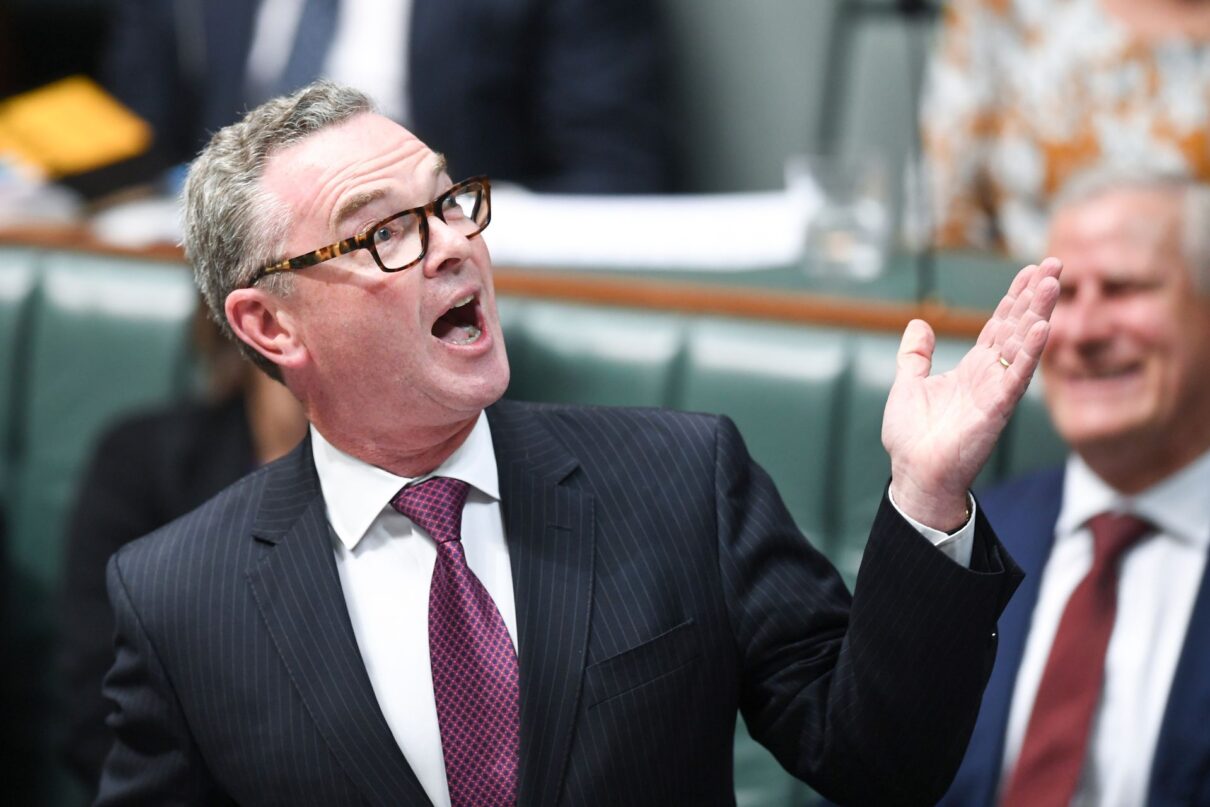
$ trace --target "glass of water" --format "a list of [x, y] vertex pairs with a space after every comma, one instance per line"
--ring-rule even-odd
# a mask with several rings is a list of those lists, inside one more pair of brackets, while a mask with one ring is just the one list
[[890, 231], [886, 161], [876, 155], [829, 157], [815, 156], [798, 158], [789, 170], [798, 175], [791, 181], [813, 185], [818, 203], [806, 226], [805, 243], [805, 268], [809, 275], [821, 278], [860, 281], [870, 281], [882, 273], [887, 254]]

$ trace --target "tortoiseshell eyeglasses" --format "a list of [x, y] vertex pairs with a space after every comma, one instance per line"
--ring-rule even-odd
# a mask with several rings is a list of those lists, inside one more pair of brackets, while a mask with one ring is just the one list
[[307, 253], [262, 267], [249, 282], [250, 286], [266, 275], [309, 267], [361, 249], [368, 249], [383, 272], [398, 272], [416, 265], [426, 256], [429, 240], [429, 217], [434, 216], [467, 238], [475, 237], [485, 229], [490, 221], [490, 182], [486, 176], [476, 176], [455, 184], [428, 204], [396, 213], [372, 225], [357, 235]]

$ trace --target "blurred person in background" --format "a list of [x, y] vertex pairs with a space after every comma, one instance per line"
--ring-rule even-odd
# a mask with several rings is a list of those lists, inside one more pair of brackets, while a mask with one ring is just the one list
[[452, 165], [463, 174], [485, 174], [539, 191], [585, 193], [641, 193], [667, 190], [670, 166], [664, 122], [659, 27], [649, 0], [263, 0], [117, 0], [102, 76], [110, 91], [153, 125], [157, 143], [139, 171], [158, 171], [189, 161], [214, 131], [238, 119], [245, 109], [323, 76], [357, 87], [372, 96], [387, 115], [427, 140], [441, 143]]
[[305, 419], [295, 398], [282, 386], [241, 359], [235, 346], [220, 335], [215, 325], [199, 311], [194, 339], [210, 373], [212, 395], [208, 401], [185, 401], [126, 417], [100, 437], [81, 485], [68, 529], [63, 593], [62, 663], [67, 731], [64, 754], [68, 767], [91, 799], [96, 793], [101, 767], [114, 737], [104, 722], [111, 706], [101, 695], [101, 681], [114, 660], [113, 643], [114, 621], [105, 588], [105, 565], [112, 554], [126, 544], [187, 513], [236, 480], [292, 449], [305, 433]]
[[944, 805], [1159, 807], [1210, 804], [1210, 650], [1201, 639], [1210, 633], [1210, 588], [1205, 573], [1210, 528], [1210, 186], [1178, 178], [1117, 173], [1084, 179], [1062, 196], [1055, 213], [1047, 249], [1064, 262], [1060, 294], [1041, 368], [1051, 420], [1072, 451], [1066, 465], [1024, 477], [980, 496], [986, 515], [1028, 576], [999, 621], [1000, 649], [968, 752]]
[[1181, 0], [949, 0], [927, 82], [921, 117], [935, 241], [939, 247], [999, 248], [1014, 256], [1043, 255], [1051, 200], [1069, 180], [1094, 168], [1147, 161], [1158, 169], [1210, 179], [1210, 3]]

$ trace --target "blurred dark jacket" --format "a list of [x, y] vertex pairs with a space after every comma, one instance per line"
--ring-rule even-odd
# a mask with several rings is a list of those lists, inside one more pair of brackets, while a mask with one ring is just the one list
[[[669, 171], [659, 64], [661, 45], [651, 0], [412, 0], [407, 57], [409, 128], [434, 149], [445, 153], [458, 178], [481, 173], [543, 191], [589, 193], [657, 192], [665, 190]], [[150, 122], [158, 137], [153, 162], [161, 169], [191, 159], [215, 130], [238, 119], [246, 107], [245, 72], [259, 3], [242, 0], [118, 0], [105, 67], [105, 83], [115, 95]]]
[[94, 796], [102, 767], [113, 739], [104, 721], [111, 707], [101, 694], [101, 681], [113, 662], [114, 621], [106, 590], [105, 569], [109, 556], [128, 543], [189, 512], [255, 467], [254, 452], [242, 395], [222, 404], [183, 403], [174, 409], [133, 416], [117, 424], [101, 438], [84, 478], [69, 526], [62, 609], [64, 694], [67, 729], [65, 756], [71, 771]]

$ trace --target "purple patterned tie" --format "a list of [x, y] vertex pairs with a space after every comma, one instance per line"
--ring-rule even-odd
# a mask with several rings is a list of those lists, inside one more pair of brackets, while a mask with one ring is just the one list
[[486, 589], [468, 567], [460, 538], [462, 510], [470, 487], [464, 481], [443, 477], [434, 477], [419, 484], [404, 487], [391, 502], [392, 507], [428, 532], [437, 543], [437, 557], [432, 578], [429, 603], [429, 643], [435, 698], [452, 807], [511, 807], [516, 804], [519, 760], [519, 681], [517, 657], [503, 619]]

